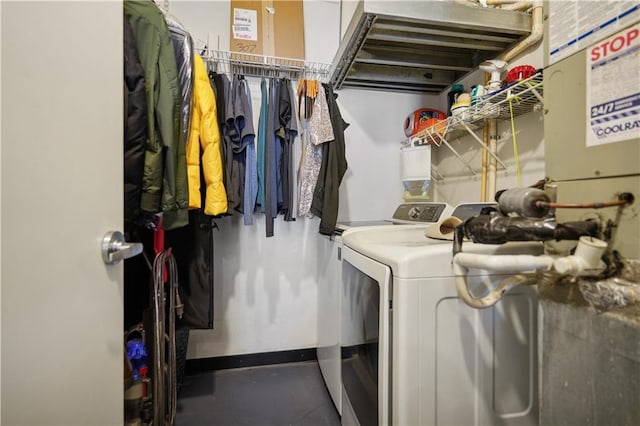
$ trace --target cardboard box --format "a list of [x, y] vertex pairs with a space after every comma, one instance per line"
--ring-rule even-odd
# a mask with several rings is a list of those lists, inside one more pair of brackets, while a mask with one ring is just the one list
[[261, 1], [231, 0], [230, 29], [230, 47], [232, 52], [283, 57], [287, 58], [304, 59], [304, 27], [303, 0], [269, 0]]

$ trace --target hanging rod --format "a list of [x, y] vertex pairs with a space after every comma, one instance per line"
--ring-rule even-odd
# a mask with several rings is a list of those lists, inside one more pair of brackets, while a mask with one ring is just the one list
[[252, 77], [279, 78], [287, 78], [291, 80], [306, 79], [319, 80], [323, 82], [328, 81], [331, 64], [307, 61], [299, 59], [288, 58], [239, 52], [204, 49], [196, 49], [201, 55], [204, 61], [209, 64], [209, 69], [219, 73], [236, 74]]

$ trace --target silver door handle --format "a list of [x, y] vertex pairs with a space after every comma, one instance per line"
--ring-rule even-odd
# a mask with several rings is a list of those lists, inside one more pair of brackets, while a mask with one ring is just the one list
[[119, 231], [108, 231], [105, 235], [102, 241], [102, 255], [104, 263], [110, 265], [116, 264], [123, 260], [140, 254], [143, 250], [143, 243], [128, 243], [126, 242], [123, 234]]

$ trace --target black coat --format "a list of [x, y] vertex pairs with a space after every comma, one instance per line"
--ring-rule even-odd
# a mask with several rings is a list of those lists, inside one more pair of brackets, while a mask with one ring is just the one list
[[336, 227], [339, 204], [339, 187], [348, 167], [346, 156], [344, 133], [349, 124], [344, 121], [336, 101], [337, 96], [330, 85], [322, 84], [325, 90], [330, 117], [335, 139], [322, 144], [323, 158], [316, 185], [310, 211], [315, 215], [321, 217], [319, 232], [326, 235], [332, 235]]
[[144, 169], [145, 147], [147, 139], [147, 108], [144, 81], [144, 72], [140, 62], [133, 33], [128, 20], [124, 19], [124, 120], [124, 217], [125, 223], [131, 223], [137, 221], [140, 215], [140, 202]]

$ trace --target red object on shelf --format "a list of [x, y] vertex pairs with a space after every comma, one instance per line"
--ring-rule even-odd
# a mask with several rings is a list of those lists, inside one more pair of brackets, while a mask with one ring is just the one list
[[518, 81], [526, 79], [534, 75], [536, 70], [533, 66], [529, 65], [523, 65], [521, 66], [517, 66], [508, 71], [505, 79], [508, 84]]

